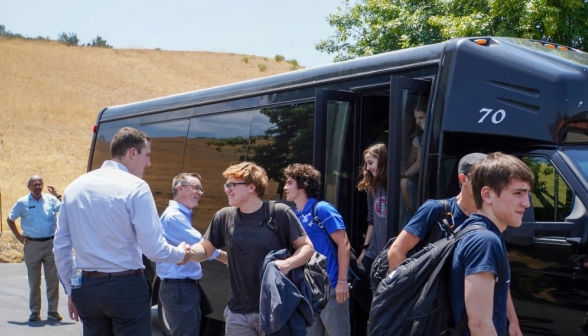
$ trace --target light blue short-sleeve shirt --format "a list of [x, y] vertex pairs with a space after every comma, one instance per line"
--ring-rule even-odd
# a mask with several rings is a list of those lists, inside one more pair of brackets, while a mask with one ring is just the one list
[[57, 214], [61, 208], [61, 203], [56, 197], [46, 194], [42, 194], [41, 198], [37, 201], [31, 193], [18, 199], [11, 211], [8, 218], [12, 221], [16, 221], [20, 217], [20, 224], [23, 231], [23, 236], [31, 238], [45, 238], [54, 236], [57, 220]]

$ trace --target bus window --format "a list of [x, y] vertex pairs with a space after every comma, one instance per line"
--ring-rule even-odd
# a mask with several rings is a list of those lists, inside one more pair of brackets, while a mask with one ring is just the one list
[[534, 220], [537, 222], [565, 222], [565, 218], [570, 214], [573, 204], [573, 194], [571, 189], [566, 183], [550, 161], [547, 158], [526, 156], [521, 158], [531, 169], [534, 174], [535, 180], [531, 195]]
[[152, 151], [151, 160], [151, 167], [146, 170], [143, 178], [149, 183], [155, 200], [158, 211], [161, 214], [168, 204], [168, 200], [172, 199], [171, 182], [174, 176], [180, 173], [182, 165], [185, 141], [189, 123], [188, 119], [174, 121], [145, 124], [139, 124], [139, 119], [128, 119], [124, 120], [102, 123], [99, 128], [94, 147], [92, 160], [90, 170], [98, 169], [104, 161], [110, 159], [110, 143], [115, 133], [122, 127], [133, 127], [139, 129], [144, 132], [152, 139], [151, 146]]
[[185, 119], [175, 121], [146, 124], [141, 125], [140, 129], [144, 132], [152, 139], [151, 144], [151, 166], [146, 170], [143, 178], [149, 182], [158, 210], [160, 214], [164, 211], [168, 204], [168, 200], [173, 199], [172, 193], [171, 182], [174, 176], [181, 173], [185, 142], [189, 123], [189, 119]]
[[420, 204], [418, 202], [418, 189], [420, 178], [420, 172], [422, 152], [422, 147], [425, 128], [429, 92], [410, 89], [405, 89], [403, 93], [402, 124], [402, 129], [400, 145], [401, 155], [400, 169], [401, 173], [400, 187], [401, 191], [400, 222], [400, 229], [410, 220]]
[[340, 178], [349, 179], [349, 175], [342, 163], [345, 155], [345, 135], [348, 134], [347, 128], [353, 106], [349, 102], [337, 101], [329, 101], [327, 111], [326, 153], [326, 163], [324, 181], [325, 199], [340, 208], [338, 196], [341, 192]]
[[[121, 128], [127, 126], [133, 126], [128, 120], [119, 121], [107, 122], [100, 124], [94, 145], [92, 154], [91, 165], [88, 170], [94, 170], [100, 168], [105, 160], [109, 160], [111, 158], [110, 151], [110, 143], [115, 133]], [[137, 127], [136, 125], [132, 127]]]
[[312, 147], [314, 139], [313, 123], [314, 117], [314, 103], [309, 103], [267, 108], [264, 108], [254, 113], [251, 128], [250, 138], [249, 159], [265, 169], [269, 179], [269, 183], [265, 199], [282, 199], [283, 170], [286, 166], [292, 163], [312, 164]]
[[312, 163], [313, 125], [314, 104], [302, 104], [260, 109], [208, 116], [196, 117], [191, 120], [186, 147], [183, 170], [202, 174], [204, 188], [206, 192], [205, 200], [196, 211], [195, 227], [201, 232], [205, 232], [214, 213], [227, 205], [227, 198], [222, 187], [226, 180], [222, 175], [223, 171], [231, 165], [243, 161], [252, 161], [264, 168], [270, 181], [264, 199], [281, 199], [282, 169], [292, 163]]
[[194, 225], [199, 232], [205, 232], [214, 213], [227, 205], [227, 197], [222, 186], [227, 181], [222, 175], [223, 171], [231, 165], [247, 159], [247, 148], [253, 110], [235, 113], [221, 114], [191, 118], [182, 171], [199, 173], [202, 177], [202, 182], [205, 193], [204, 201], [199, 206], [193, 215]]

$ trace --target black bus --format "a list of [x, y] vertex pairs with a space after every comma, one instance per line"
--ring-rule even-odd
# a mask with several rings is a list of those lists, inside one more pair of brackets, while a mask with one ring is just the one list
[[[253, 161], [265, 168], [271, 180], [266, 199], [282, 199], [283, 168], [294, 162], [313, 164], [323, 175], [321, 197], [335, 205], [343, 216], [352, 245], [356, 248], [362, 244], [366, 225], [366, 194], [356, 190], [363, 150], [373, 142], [387, 142], [389, 152], [388, 187], [388, 238], [397, 235], [409, 217], [401, 192], [400, 177], [409, 162], [416, 125], [413, 114], [416, 105], [426, 100], [426, 119], [420, 154], [420, 172], [415, 180], [418, 205], [430, 198], [452, 197], [458, 193], [457, 162], [466, 153], [500, 151], [518, 156], [531, 167], [536, 176], [531, 205], [525, 214], [523, 226], [504, 232], [512, 270], [511, 291], [524, 335], [579, 335], [588, 333], [588, 129], [588, 53], [548, 42], [496, 37], [458, 38], [438, 44], [395, 51], [258, 79], [104, 109], [98, 114], [87, 170], [97, 169], [109, 155], [109, 142], [116, 131], [125, 125], [139, 128], [152, 137], [152, 165], [144, 177], [151, 187], [160, 214], [171, 197], [171, 179], [180, 172], [198, 172], [207, 193], [193, 215], [193, 226], [204, 233], [214, 212], [227, 205], [221, 172], [232, 164], [244, 160]], [[227, 301], [229, 284], [226, 267], [219, 262], [203, 262], [204, 277], [201, 281], [208, 313], [203, 320], [203, 335], [215, 335], [223, 331], [222, 313]], [[353, 335], [365, 335], [367, 317], [356, 302], [351, 301]], [[153, 304], [157, 303], [157, 282], [156, 278]]]

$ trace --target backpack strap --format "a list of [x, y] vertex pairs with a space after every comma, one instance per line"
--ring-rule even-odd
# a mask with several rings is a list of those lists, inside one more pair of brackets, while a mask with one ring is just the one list
[[480, 229], [486, 229], [483, 225], [477, 224], [472, 224], [474, 225], [469, 225], [465, 227], [461, 227], [454, 233], [455, 235], [455, 239], [458, 240], [468, 232]]
[[275, 208], [276, 202], [277, 201], [273, 200], [272, 201], [264, 202], [265, 211], [266, 215], [266, 219], [264, 221], [260, 222], [260, 226], [266, 225], [269, 229], [275, 233], [277, 233], [278, 229], [277, 224], [275, 217]]
[[322, 201], [318, 201], [313, 204], [312, 209], [312, 223], [317, 224], [319, 228], [321, 228], [325, 234], [329, 239], [331, 244], [331, 247], [333, 251], [337, 251], [337, 247], [336, 249], [337, 244], [335, 243], [330, 235], [324, 225], [324, 223], [320, 218], [317, 213], [317, 208], [319, 203], [324, 202]]
[[318, 224], [318, 225], [321, 229], [324, 228], [323, 222], [322, 222], [320, 218], [317, 214], [316, 209], [319, 203], [323, 201], [318, 201], [313, 204], [311, 213], [312, 215], [312, 219], [311, 223], [314, 224]]
[[[330, 248], [336, 256], [338, 253], [338, 245], [333, 239], [329, 233], [324, 225], [324, 222], [320, 218], [317, 213], [317, 208], [319, 203], [323, 202], [325, 201], [318, 201], [313, 204], [312, 209], [312, 223], [318, 225], [320, 229], [322, 229], [324, 233], [327, 237], [330, 244]], [[360, 264], [355, 257], [355, 253], [354, 249], [350, 246], [350, 262], [348, 270], [348, 278], [359, 280], [360, 276], [357, 273], [357, 269], [356, 271], [352, 268], [352, 264], [356, 265], [356, 270]], [[365, 272], [362, 267], [360, 272]]]
[[442, 205], [441, 211], [438, 217], [438, 220], [441, 225], [446, 229], [446, 232], [453, 232], [454, 228], [455, 228], [455, 224], [453, 220], [453, 215], [450, 208], [449, 203], [446, 199], [439, 199], [439, 203], [440, 201]]
[[430, 223], [429, 231], [423, 240], [419, 241], [417, 246], [418, 250], [422, 249], [429, 243], [433, 243], [443, 238], [447, 238], [454, 233], [455, 226], [449, 203], [446, 199], [439, 199], [435, 201], [440, 203], [439, 211], [438, 215], [436, 219], [436, 223]]

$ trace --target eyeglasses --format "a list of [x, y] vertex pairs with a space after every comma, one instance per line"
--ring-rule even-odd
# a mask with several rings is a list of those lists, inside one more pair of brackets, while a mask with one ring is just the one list
[[182, 186], [188, 186], [192, 188], [194, 190], [198, 191], [202, 194], [204, 193], [204, 189], [199, 185], [192, 185], [186, 184], [182, 184]]
[[231, 191], [234, 190], [235, 186], [238, 185], [245, 185], [249, 183], [243, 182], [231, 182], [223, 185], [224, 189], [227, 190]]

